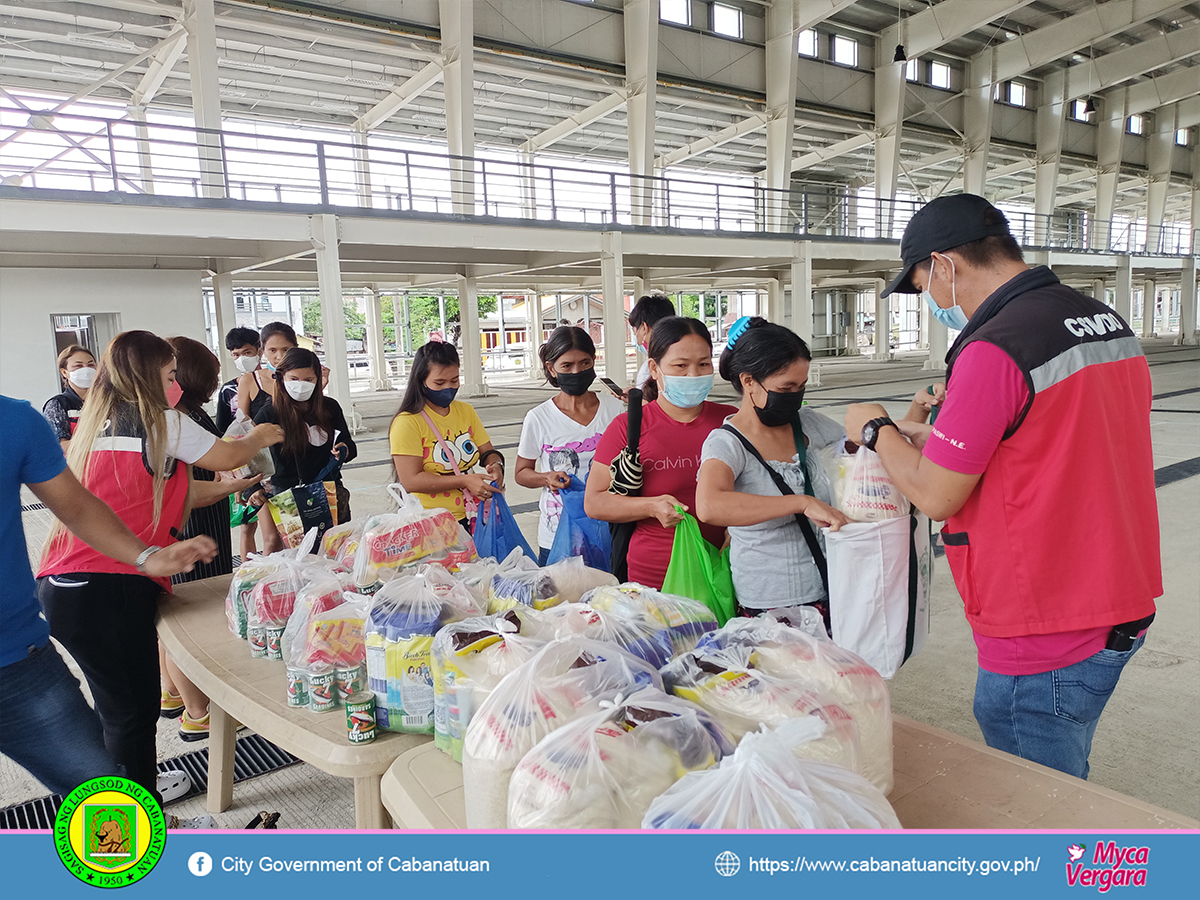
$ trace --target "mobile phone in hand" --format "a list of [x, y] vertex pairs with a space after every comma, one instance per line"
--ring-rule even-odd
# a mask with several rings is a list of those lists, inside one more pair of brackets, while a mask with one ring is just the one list
[[606, 377], [600, 377], [599, 379], [612, 393], [618, 397], [622, 397], [624, 392], [613, 380]]

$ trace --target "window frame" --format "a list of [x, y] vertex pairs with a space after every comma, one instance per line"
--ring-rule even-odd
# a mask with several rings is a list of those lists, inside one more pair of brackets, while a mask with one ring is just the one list
[[[849, 68], [858, 68], [859, 56], [859, 42], [854, 38], [845, 35], [835, 34], [831, 36], [830, 49], [830, 61], [837, 65]], [[853, 48], [853, 62], [849, 63], [837, 59], [839, 42], [843, 45], [848, 45]]]
[[[659, 0], [659, 21], [680, 27], [692, 27], [692, 5], [691, 0]], [[680, 3], [682, 8], [686, 14], [686, 21], [681, 22], [665, 16], [663, 7], [664, 3]]]
[[[934, 60], [929, 62], [929, 77], [928, 84], [936, 89], [943, 90], [953, 90], [953, 68], [947, 63]], [[940, 69], [944, 70], [946, 74], [946, 85], [938, 84], [935, 79], [935, 73]]]
[[[714, 2], [710, 6], [710, 26], [713, 34], [727, 39], [744, 40], [744, 12], [741, 8], [728, 3]], [[719, 8], [735, 14], [737, 23], [737, 34], [732, 34], [717, 30], [717, 12]]]
[[[1145, 116], [1140, 114], [1132, 114], [1127, 117], [1126, 122], [1126, 133], [1137, 136], [1145, 136], [1147, 129], [1147, 121]], [[1135, 120], [1137, 124], [1137, 129], [1134, 128]]]
[[910, 83], [921, 83], [920, 73], [921, 74], [920, 60], [914, 57], [905, 61], [905, 80]]
[[[797, 38], [797, 55], [810, 59], [820, 59], [820, 34], [816, 29], [810, 28], [799, 32]], [[800, 46], [806, 35], [811, 35], [812, 54], [803, 51]]]

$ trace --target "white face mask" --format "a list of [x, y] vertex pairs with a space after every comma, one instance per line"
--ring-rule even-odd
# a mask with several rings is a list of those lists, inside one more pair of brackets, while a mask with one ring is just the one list
[[307, 401], [313, 394], [316, 388], [315, 384], [311, 382], [296, 380], [284, 381], [284, 388], [292, 399], [299, 402]]
[[236, 368], [243, 373], [249, 373], [254, 371], [260, 366], [261, 357], [256, 355], [248, 357], [244, 356], [237, 358], [235, 362]]
[[75, 386], [84, 389], [90, 388], [94, 380], [97, 371], [95, 367], [85, 367], [68, 372], [68, 380]]

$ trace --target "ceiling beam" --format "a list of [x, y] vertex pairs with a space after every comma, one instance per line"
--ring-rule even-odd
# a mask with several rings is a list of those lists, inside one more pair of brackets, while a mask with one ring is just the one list
[[1067, 101], [1074, 100], [1106, 89], [1174, 62], [1200, 54], [1200, 23], [1191, 26], [1156, 36], [1125, 48], [1067, 68]]
[[655, 162], [656, 167], [665, 168], [679, 163], [741, 137], [759, 130], [766, 125], [768, 118], [767, 113], [757, 113], [715, 133], [685, 145], [661, 156]]
[[882, 30], [876, 43], [878, 60], [877, 65], [890, 63], [894, 47], [902, 44], [909, 59], [917, 58], [990, 22], [1004, 17], [1028, 4], [1034, 0], [945, 0]]
[[365, 132], [375, 129], [401, 108], [409, 104], [432, 85], [443, 77], [443, 62], [439, 59], [430, 62], [400, 85], [395, 88], [383, 99], [356, 120], [354, 124], [355, 129]]
[[1126, 98], [1126, 115], [1144, 114], [1155, 108], [1186, 99], [1200, 93], [1200, 69], [1193, 67], [1184, 67], [1175, 71], [1131, 85], [1103, 95], [1106, 100], [1113, 98], [1123, 91]]
[[601, 119], [625, 105], [627, 92], [621, 88], [530, 138], [520, 148], [523, 152], [532, 153], [539, 151]]
[[810, 151], [793, 159], [790, 170], [794, 173], [841, 156], [872, 143], [874, 139], [873, 133], [866, 132], [846, 139], [817, 150]]
[[150, 63], [134, 91], [130, 101], [130, 106], [145, 106], [149, 104], [185, 50], [187, 33], [182, 24], [177, 24], [151, 59]]
[[800, 31], [809, 29], [855, 3], [857, 0], [797, 0], [795, 11], [795, 30]]

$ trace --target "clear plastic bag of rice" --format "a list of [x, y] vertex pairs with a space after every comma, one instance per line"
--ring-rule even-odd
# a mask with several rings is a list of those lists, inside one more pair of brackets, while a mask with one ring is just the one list
[[718, 766], [685, 775], [651, 803], [641, 825], [648, 829], [898, 829], [902, 826], [883, 793], [864, 778], [839, 766], [803, 759], [795, 751], [798, 745], [818, 737], [823, 725], [817, 719], [792, 719], [776, 730], [765, 729], [745, 735], [734, 753], [722, 760]]
[[861, 522], [873, 522], [909, 516], [911, 507], [909, 501], [891, 481], [877, 453], [861, 445], [855, 455], [846, 476], [840, 503], [841, 510], [851, 519]]
[[718, 628], [716, 616], [704, 603], [684, 597], [667, 593], [629, 582], [620, 585], [599, 587], [582, 597], [581, 601], [596, 609], [621, 614], [644, 613], [665, 626], [672, 645], [671, 658], [692, 649], [705, 634]]
[[463, 772], [468, 828], [506, 828], [510, 777], [517, 764], [543, 737], [581, 714], [597, 710], [599, 701], [630, 694], [641, 687], [663, 688], [661, 678], [654, 666], [612, 644], [597, 642], [577, 634], [553, 640], [499, 682], [472, 717], [466, 731], [463, 752]]
[[524, 829], [638, 829], [652, 801], [687, 773], [707, 769], [732, 752], [735, 745], [720, 724], [699, 707], [651, 687], [603, 703], [597, 711], [581, 716], [544, 738], [524, 756], [512, 775], [509, 794], [508, 827]]
[[730, 620], [723, 628], [703, 638], [696, 650], [706, 651], [740, 646], [754, 652], [755, 668], [762, 673], [801, 689], [819, 691], [848, 712], [858, 727], [861, 773], [887, 795], [893, 786], [892, 718], [887, 684], [875, 669], [855, 654], [831, 642], [785, 624], [769, 613], [763, 616]]

